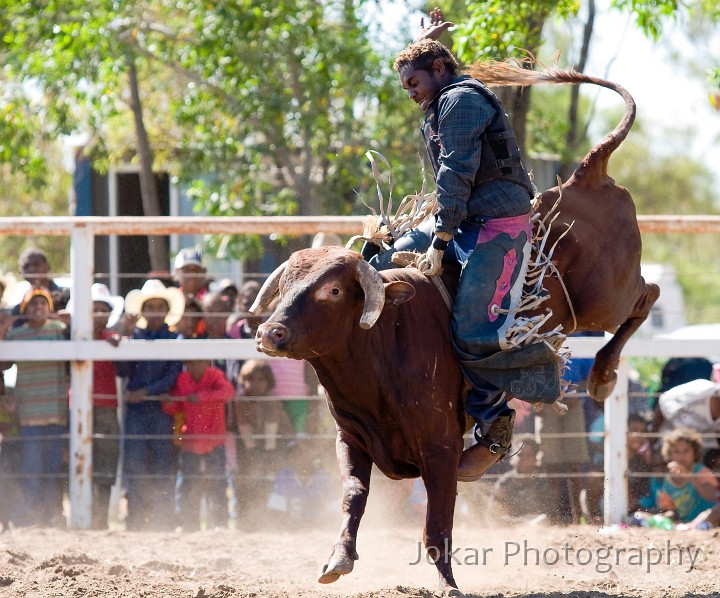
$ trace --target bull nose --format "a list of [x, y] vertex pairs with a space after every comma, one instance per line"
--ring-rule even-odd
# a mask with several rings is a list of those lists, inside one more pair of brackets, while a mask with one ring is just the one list
[[259, 326], [256, 335], [256, 343], [264, 347], [272, 349], [277, 349], [281, 348], [288, 338], [289, 332], [287, 328], [283, 325], [278, 323], [267, 322]]

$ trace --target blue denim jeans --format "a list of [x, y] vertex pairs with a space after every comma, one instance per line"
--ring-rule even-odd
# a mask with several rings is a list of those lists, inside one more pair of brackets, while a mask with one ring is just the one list
[[[485, 435], [496, 417], [510, 413], [506, 397], [502, 391], [489, 382], [463, 369], [471, 387], [465, 400], [465, 412], [476, 421], [479, 435]], [[479, 217], [468, 221], [464, 221], [455, 236], [450, 242], [444, 256], [444, 261], [450, 260], [462, 265], [461, 282], [453, 308], [453, 318], [455, 322], [468, 319], [468, 314], [464, 313], [466, 309], [473, 309], [472, 287], [463, 283], [463, 275], [469, 259], [474, 251], [483, 222]]]
[[173, 418], [162, 411], [159, 400], [127, 405], [124, 424], [124, 475], [128, 507], [127, 526], [129, 530], [153, 529], [160, 530], [174, 529], [174, 485], [176, 466], [175, 450], [172, 442]]
[[63, 457], [67, 442], [68, 429], [62, 425], [24, 426], [20, 430], [21, 443], [19, 465], [19, 479], [20, 499], [16, 503], [13, 512], [13, 522], [18, 526], [40, 525], [45, 526], [57, 523], [62, 515], [62, 507], [63, 489], [66, 484], [66, 472], [63, 466]]

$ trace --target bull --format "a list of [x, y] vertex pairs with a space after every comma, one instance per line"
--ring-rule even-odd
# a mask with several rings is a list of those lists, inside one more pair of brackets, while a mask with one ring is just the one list
[[[457, 487], [457, 469], [466, 430], [462, 395], [465, 382], [450, 342], [450, 313], [436, 285], [412, 268], [376, 271], [365, 262], [360, 254], [337, 246], [297, 251], [267, 279], [250, 310], [257, 314], [279, 294], [279, 302], [267, 321], [257, 329], [256, 348], [269, 355], [308, 360], [328, 395], [328, 405], [337, 426], [336, 452], [343, 485], [341, 530], [318, 579], [328, 584], [351, 572], [356, 558], [356, 535], [366, 505], [373, 462], [390, 479], [421, 477], [427, 490], [427, 509], [423, 541], [437, 568], [441, 589], [451, 595], [458, 593], [451, 565], [453, 516]], [[615, 130], [591, 150], [567, 182], [542, 194], [537, 209], [544, 217], [562, 196], [558, 215], [545, 246], [554, 246], [552, 274], [544, 283], [550, 299], [540, 309], [553, 311], [544, 328], [562, 327], [563, 331], [611, 331], [615, 336], [598, 352], [589, 378], [589, 391], [596, 400], [604, 400], [613, 390], [621, 349], [647, 316], [660, 291], [656, 285], [646, 283], [640, 274], [641, 241], [634, 204], [629, 192], [607, 175], [607, 160], [629, 132], [636, 112], [632, 96], [619, 85], [570, 71], [557, 70], [537, 72], [496, 69], [492, 72], [474, 73], [489, 84], [592, 83], [612, 89], [624, 98], [627, 111]]]

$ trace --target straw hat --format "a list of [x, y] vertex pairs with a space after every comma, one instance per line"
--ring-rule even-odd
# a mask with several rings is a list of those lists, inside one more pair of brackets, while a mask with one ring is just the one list
[[[125, 311], [129, 314], [141, 314], [143, 304], [148, 300], [157, 298], [165, 300], [169, 306], [169, 312], [165, 319], [165, 323], [172, 326], [180, 320], [184, 311], [185, 299], [181, 290], [174, 287], [166, 287], [159, 279], [151, 279], [146, 281], [141, 289], [136, 289], [129, 292], [125, 299]], [[140, 328], [145, 328], [147, 324], [145, 318], [141, 316], [136, 324]]]

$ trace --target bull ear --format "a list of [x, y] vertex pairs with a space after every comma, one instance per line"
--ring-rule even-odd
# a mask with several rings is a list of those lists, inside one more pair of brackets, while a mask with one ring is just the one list
[[364, 293], [365, 298], [364, 307], [359, 324], [362, 329], [369, 329], [374, 325], [379, 317], [384, 305], [385, 299], [385, 290], [383, 281], [378, 271], [363, 260], [358, 260], [356, 272], [357, 279]]
[[268, 306], [278, 292], [280, 278], [289, 263], [286, 261], [273, 271], [267, 279], [259, 291], [257, 296], [250, 308], [250, 312], [254, 315], [261, 313], [264, 308]]
[[413, 298], [416, 293], [415, 288], [409, 283], [401, 281], [395, 281], [385, 284], [385, 295], [386, 301], [388, 301], [395, 305], [399, 305]]

